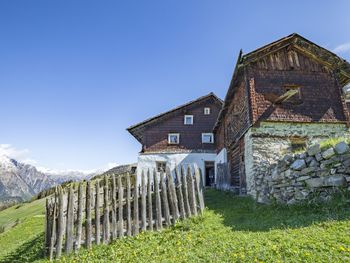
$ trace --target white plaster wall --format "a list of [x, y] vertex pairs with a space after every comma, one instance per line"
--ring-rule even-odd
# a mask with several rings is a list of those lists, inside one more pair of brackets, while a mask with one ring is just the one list
[[205, 162], [208, 161], [215, 162], [216, 154], [214, 153], [160, 153], [156, 154], [140, 154], [138, 158], [137, 169], [137, 176], [139, 184], [140, 180], [142, 171], [147, 172], [148, 169], [152, 170], [156, 168], [156, 162], [166, 162], [170, 169], [172, 173], [176, 166], [183, 165], [191, 165], [192, 169], [194, 162], [201, 169], [202, 173], [202, 179], [205, 184], [205, 176], [204, 172], [205, 168]]

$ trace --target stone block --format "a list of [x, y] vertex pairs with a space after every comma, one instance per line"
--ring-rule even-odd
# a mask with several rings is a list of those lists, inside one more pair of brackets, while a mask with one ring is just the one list
[[307, 149], [307, 152], [309, 156], [315, 156], [317, 154], [321, 152], [320, 145], [318, 144], [316, 144], [312, 146]]
[[324, 182], [324, 186], [342, 186], [346, 185], [346, 181], [343, 175], [335, 175], [331, 176], [327, 178], [325, 178]]
[[304, 181], [311, 178], [309, 177], [311, 176], [302, 176], [298, 178], [295, 180], [298, 182]]
[[309, 164], [310, 167], [318, 167], [319, 166], [319, 162], [315, 161], [317, 160], [312, 160]]
[[322, 187], [324, 183], [324, 179], [322, 178], [313, 178], [309, 179], [305, 181], [307, 185], [308, 186], [312, 188]]
[[313, 173], [315, 171], [316, 171], [317, 168], [315, 167], [309, 167], [302, 169], [300, 173], [301, 175], [305, 175]]
[[334, 156], [335, 154], [335, 152], [333, 148], [330, 148], [328, 149], [323, 152], [322, 151], [322, 156], [324, 159], [328, 159]]
[[306, 164], [304, 159], [298, 159], [296, 160], [292, 163], [291, 168], [295, 170], [299, 170], [299, 171], [306, 167]]
[[349, 151], [349, 147], [347, 143], [343, 142], [339, 142], [339, 143], [335, 145], [334, 149], [337, 154], [343, 154]]

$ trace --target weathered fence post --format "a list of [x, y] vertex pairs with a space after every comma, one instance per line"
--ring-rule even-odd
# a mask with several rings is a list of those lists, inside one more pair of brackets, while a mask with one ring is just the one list
[[121, 175], [119, 175], [118, 178], [118, 233], [119, 237], [123, 237], [124, 235], [124, 230], [123, 223], [124, 225], [123, 218], [123, 191], [124, 193], [123, 189]]
[[132, 229], [131, 212], [131, 189], [130, 174], [127, 174], [126, 178], [127, 190], [126, 204], [127, 208], [127, 236], [131, 236], [132, 234]]
[[54, 247], [56, 239], [56, 228], [57, 214], [58, 200], [58, 196], [57, 189], [56, 187], [55, 193], [53, 211], [53, 220], [51, 225], [52, 225], [50, 241], [49, 256], [50, 261], [54, 260], [53, 259], [53, 255]]
[[82, 222], [83, 214], [83, 184], [81, 183], [79, 184], [78, 193], [78, 201], [77, 220], [77, 234], [75, 246], [75, 251], [77, 251], [80, 249], [81, 243], [82, 232], [82, 228], [83, 220]]
[[162, 196], [164, 212], [165, 222], [166, 225], [169, 226], [171, 222], [170, 221], [169, 203], [168, 200], [168, 193], [166, 185], [164, 176], [164, 172], [161, 172], [160, 175], [160, 179]]
[[48, 252], [48, 249], [50, 245], [50, 241], [52, 233], [51, 232], [52, 227], [51, 226], [51, 221], [52, 223], [51, 216], [51, 211], [49, 203], [49, 198], [46, 198], [45, 211], [45, 223], [44, 228], [45, 226], [45, 233], [44, 252], [44, 256], [46, 256]]
[[176, 192], [174, 183], [173, 179], [174, 180], [171, 174], [170, 167], [167, 166], [166, 169], [166, 176], [168, 184], [169, 196], [170, 201], [169, 202], [171, 207], [171, 211], [172, 219], [173, 223], [175, 223], [179, 216], [178, 213], [179, 213], [178, 208]]
[[112, 180], [112, 240], [115, 240], [117, 237], [117, 221], [116, 219], [117, 207], [116, 190], [117, 192], [116, 183], [116, 179], [114, 174], [113, 173]]
[[142, 171], [141, 186], [141, 217], [142, 231], [145, 231], [146, 229], [147, 224], [146, 217], [147, 217], [146, 210], [146, 187], [145, 176], [144, 171]]
[[133, 217], [134, 220], [133, 225], [133, 234], [134, 236], [138, 234], [139, 234], [139, 212], [138, 197], [139, 192], [137, 183], [137, 178], [135, 178], [134, 195], [134, 202], [133, 206], [134, 210]]
[[203, 188], [203, 186], [201, 178], [202, 178], [201, 171], [198, 167], [198, 166], [195, 165], [195, 182], [196, 190], [199, 202], [200, 213], [203, 214], [204, 208], [205, 208], [204, 205]]
[[110, 234], [109, 215], [109, 202], [108, 183], [108, 179], [106, 175], [105, 174], [104, 181], [104, 188], [103, 192], [104, 196], [104, 204], [103, 224], [103, 243], [106, 244], [109, 242]]
[[152, 198], [152, 189], [151, 174], [149, 169], [148, 168], [147, 175], [148, 180], [147, 184], [147, 188], [148, 206], [148, 226], [149, 230], [153, 230], [153, 215]]
[[97, 245], [100, 244], [100, 189], [99, 180], [97, 180], [95, 185], [96, 189], [95, 207], [95, 241]]
[[159, 185], [158, 178], [157, 174], [155, 169], [153, 170], [154, 180], [154, 189], [156, 201], [156, 230], [158, 230], [162, 229], [162, 215], [161, 202]]
[[181, 169], [179, 172], [178, 167], [175, 168], [176, 182], [176, 186], [178, 194], [177, 193], [179, 206], [180, 218], [183, 219], [186, 217], [184, 203], [183, 197], [182, 184], [182, 178]]
[[89, 249], [91, 248], [91, 237], [92, 233], [91, 216], [91, 201], [92, 203], [91, 197], [92, 199], [91, 182], [89, 181], [87, 181], [86, 192], [86, 214], [85, 233], [85, 238], [86, 248]]
[[73, 186], [70, 186], [68, 196], [67, 213], [66, 232], [66, 243], [65, 250], [66, 254], [68, 254], [72, 251], [73, 247], [73, 239], [74, 219], [74, 191]]
[[190, 217], [192, 215], [190, 207], [189, 198], [189, 194], [188, 190], [187, 179], [186, 172], [183, 165], [181, 167], [181, 173], [183, 177], [182, 180], [184, 196], [184, 202], [186, 214], [187, 217]]
[[57, 235], [56, 254], [56, 258], [58, 258], [60, 257], [62, 252], [62, 248], [64, 232], [64, 205], [63, 194], [63, 190], [61, 186], [59, 186], [58, 189], [58, 196], [59, 194], [58, 201], [58, 214], [57, 231]]
[[189, 184], [190, 203], [190, 204], [192, 215], [197, 216], [197, 209], [196, 198], [194, 182], [193, 177], [190, 166], [188, 166], [187, 173], [187, 177]]

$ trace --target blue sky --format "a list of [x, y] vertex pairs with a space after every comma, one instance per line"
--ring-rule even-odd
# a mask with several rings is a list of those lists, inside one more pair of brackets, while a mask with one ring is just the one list
[[140, 145], [125, 129], [131, 125], [212, 91], [223, 99], [227, 90], [236, 58], [240, 48], [247, 52], [292, 33], [297, 32], [320, 45], [336, 52], [350, 62], [350, 1], [232, 1], [77, 1], [1, 0], [0, 8], [0, 151], [43, 167], [54, 169], [93, 169], [106, 167], [110, 163], [128, 163], [136, 161]]

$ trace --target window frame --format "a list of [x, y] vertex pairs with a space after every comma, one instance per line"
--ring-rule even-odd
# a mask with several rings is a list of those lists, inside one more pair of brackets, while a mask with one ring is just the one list
[[[212, 133], [202, 133], [202, 144], [214, 144], [214, 134]], [[205, 136], [207, 136], [210, 135], [212, 139], [211, 138], [211, 142], [204, 142], [204, 140], [203, 140]]]
[[[193, 125], [194, 121], [194, 116], [192, 115], [184, 115], [184, 125]], [[191, 118], [191, 123], [186, 123], [186, 120], [188, 117]]]
[[[168, 136], [168, 144], [173, 145], [178, 145], [180, 142], [180, 134], [178, 133], [169, 133]], [[176, 136], [177, 138], [177, 142], [175, 143], [170, 141], [171, 136]]]
[[204, 115], [210, 115], [211, 113], [211, 108], [209, 107], [204, 107]]
[[[159, 172], [166, 172], [166, 168], [167, 162], [165, 161], [156, 161], [156, 171]], [[160, 171], [160, 166], [163, 166], [164, 164], [164, 170]]]

